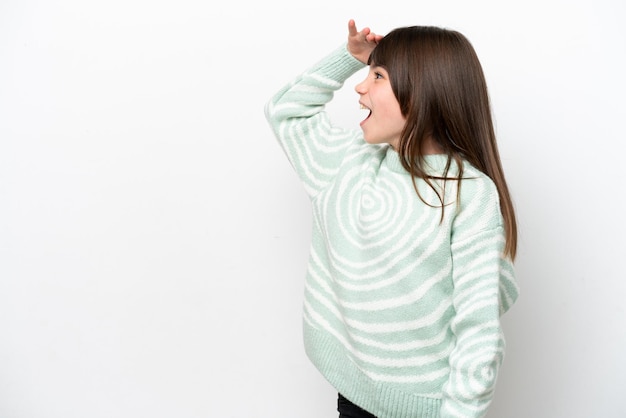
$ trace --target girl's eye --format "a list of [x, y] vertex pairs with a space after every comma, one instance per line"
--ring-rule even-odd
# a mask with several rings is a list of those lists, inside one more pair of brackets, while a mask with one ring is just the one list
[[374, 77], [375, 79], [379, 79], [383, 78], [383, 75], [382, 74], [378, 72], [374, 72]]

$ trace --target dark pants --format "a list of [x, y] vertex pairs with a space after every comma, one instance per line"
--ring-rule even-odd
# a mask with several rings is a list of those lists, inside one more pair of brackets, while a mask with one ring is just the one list
[[358, 406], [354, 404], [340, 394], [338, 394], [338, 406], [339, 418], [376, 418], [375, 416], [364, 410]]

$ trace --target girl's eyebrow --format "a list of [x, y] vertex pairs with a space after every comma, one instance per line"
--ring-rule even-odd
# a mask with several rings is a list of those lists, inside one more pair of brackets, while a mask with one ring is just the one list
[[386, 67], [381, 65], [375, 64], [370, 64], [370, 68], [373, 69], [378, 69], [382, 70], [387, 71]]

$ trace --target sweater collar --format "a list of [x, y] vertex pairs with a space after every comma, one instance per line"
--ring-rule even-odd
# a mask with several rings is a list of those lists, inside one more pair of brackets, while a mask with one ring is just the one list
[[[424, 156], [425, 168], [430, 174], [442, 174], [448, 160], [446, 154], [430, 154]], [[387, 146], [387, 148], [384, 163], [391, 171], [399, 173], [408, 174], [401, 162], [399, 154], [391, 146]], [[452, 160], [451, 169], [451, 173], [455, 171], [453, 169], [456, 165]]]

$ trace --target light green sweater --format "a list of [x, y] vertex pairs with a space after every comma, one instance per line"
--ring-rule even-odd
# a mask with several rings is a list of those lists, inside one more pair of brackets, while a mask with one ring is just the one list
[[[447, 204], [443, 221], [436, 194], [422, 181], [417, 182], [422, 196], [436, 207], [429, 207], [419, 199], [397, 153], [391, 147], [365, 144], [360, 130], [348, 131], [334, 127], [324, 109], [335, 91], [363, 65], [349, 54], [343, 45], [278, 92], [266, 105], [266, 116], [281, 146], [303, 183], [312, 203], [313, 229], [305, 287], [303, 321], [305, 346], [309, 358], [330, 383], [348, 399], [380, 418], [480, 417], [485, 415], [493, 395], [497, 374], [505, 351], [499, 318], [516, 300], [518, 293], [511, 261], [503, 257], [504, 235], [497, 191], [489, 178], [466, 162], [459, 206], [456, 201], [456, 183], [449, 180], [446, 188]], [[440, 173], [447, 159], [441, 155], [430, 155], [426, 161], [435, 173]]]

